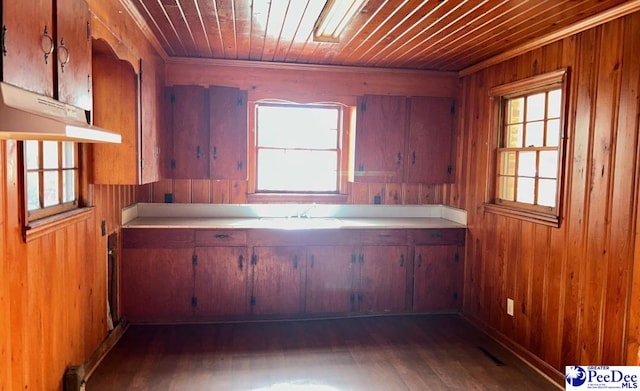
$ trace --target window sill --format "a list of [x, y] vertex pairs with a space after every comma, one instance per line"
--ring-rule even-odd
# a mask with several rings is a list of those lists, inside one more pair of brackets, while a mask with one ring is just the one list
[[93, 207], [84, 207], [65, 212], [52, 216], [40, 219], [32, 222], [26, 227], [24, 227], [24, 241], [29, 242], [51, 233], [65, 227], [88, 219], [92, 216], [94, 209]]
[[526, 210], [513, 208], [494, 204], [492, 203], [484, 203], [484, 211], [490, 213], [501, 215], [507, 217], [514, 218], [534, 223], [557, 228], [560, 226], [560, 221], [559, 216], [544, 214]]
[[286, 193], [251, 193], [247, 195], [248, 203], [309, 203], [313, 202], [317, 203], [336, 204], [342, 204], [346, 203], [348, 199], [348, 195], [344, 194], [318, 194]]

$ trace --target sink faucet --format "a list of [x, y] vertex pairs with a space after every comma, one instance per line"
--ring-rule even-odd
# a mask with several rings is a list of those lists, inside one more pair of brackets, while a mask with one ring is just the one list
[[304, 210], [302, 211], [298, 211], [296, 215], [297, 218], [310, 218], [309, 213], [312, 210], [316, 207], [316, 203], [314, 201], [314, 203]]

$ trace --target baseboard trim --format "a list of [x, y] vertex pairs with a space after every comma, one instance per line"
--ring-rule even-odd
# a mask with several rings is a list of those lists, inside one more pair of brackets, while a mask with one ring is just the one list
[[543, 360], [512, 340], [508, 337], [495, 329], [485, 324], [481, 319], [461, 312], [460, 316], [489, 337], [501, 345], [521, 359], [525, 363], [539, 373], [557, 385], [560, 389], [564, 389], [565, 378], [563, 374]]
[[64, 387], [64, 391], [83, 391], [87, 381], [91, 375], [111, 349], [114, 347], [124, 334], [129, 326], [129, 322], [125, 319], [122, 319], [108, 335], [94, 352], [82, 365], [68, 368], [65, 374]]

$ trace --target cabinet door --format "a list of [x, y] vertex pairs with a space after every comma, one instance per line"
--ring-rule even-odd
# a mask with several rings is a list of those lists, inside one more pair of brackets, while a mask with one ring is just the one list
[[450, 245], [446, 246], [416, 246], [415, 252], [414, 281], [414, 311], [458, 310], [461, 305], [463, 263], [461, 258], [463, 253], [463, 247]]
[[246, 164], [247, 158], [247, 92], [236, 88], [227, 87], [211, 86], [209, 90], [210, 110], [210, 173], [212, 179], [235, 179], [244, 180], [247, 176]]
[[357, 267], [357, 255], [354, 248], [350, 246], [312, 246], [307, 249], [308, 264], [306, 281], [305, 308], [306, 313], [343, 313], [353, 311], [355, 307], [355, 293], [353, 287], [353, 279], [354, 271]]
[[92, 110], [91, 75], [91, 47], [90, 14], [88, 6], [85, 0], [57, 0], [57, 19], [56, 48], [58, 83], [58, 98], [62, 101], [86, 110]]
[[104, 143], [92, 144], [93, 158], [91, 183], [98, 184], [111, 184], [132, 185], [140, 183], [140, 142], [137, 112], [138, 106], [138, 78], [130, 63], [118, 59], [106, 49], [100, 51], [96, 51], [93, 57], [93, 89], [95, 93], [94, 112], [94, 121], [95, 125], [120, 133], [122, 137], [122, 144], [110, 144]]
[[192, 261], [193, 249], [156, 249], [146, 248], [142, 249], [124, 248], [123, 253], [121, 272], [121, 294], [122, 314], [131, 320], [173, 320], [190, 318], [193, 312], [191, 303], [193, 292], [193, 270]]
[[358, 310], [365, 312], [400, 312], [406, 309], [406, 297], [407, 259], [408, 253], [407, 246], [364, 246], [359, 256], [360, 272], [357, 292]]
[[375, 96], [369, 95], [358, 98], [358, 111], [355, 144], [355, 182], [385, 182], [400, 183], [403, 178], [403, 169], [406, 128], [406, 98], [397, 96]]
[[195, 270], [195, 286], [194, 290], [197, 301], [195, 315], [199, 317], [211, 317], [241, 315], [249, 314], [249, 291], [248, 280], [249, 260], [247, 256], [247, 247], [196, 247], [197, 264]]
[[439, 183], [447, 183], [452, 180], [451, 169], [452, 171], [453, 122], [454, 100], [450, 98], [428, 97], [411, 97], [410, 104], [409, 137], [407, 156], [407, 171], [406, 183], [424, 183], [428, 184]]
[[155, 64], [151, 61], [144, 60], [140, 60], [140, 113], [141, 119], [140, 123], [141, 161], [141, 184], [156, 182], [160, 179], [159, 144], [159, 128], [160, 124], [158, 108], [162, 99], [162, 93], [163, 89], [162, 82], [156, 75], [156, 67], [160, 68], [163, 64]]
[[278, 247], [255, 247], [252, 259], [253, 267], [253, 282], [252, 313], [257, 314], [298, 314], [303, 312], [304, 306], [303, 284], [305, 272], [305, 247], [276, 246]]
[[53, 74], [55, 67], [55, 57], [52, 52], [55, 42], [52, 17], [53, 11], [51, 0], [35, 0], [31, 1], [3, 0], [2, 9], [3, 24], [2, 29], [2, 73], [3, 81], [16, 86], [48, 96], [53, 97]]
[[208, 90], [200, 86], [173, 86], [171, 98], [172, 114], [172, 137], [173, 151], [171, 165], [172, 177], [176, 179], [205, 179], [209, 177], [209, 115]]

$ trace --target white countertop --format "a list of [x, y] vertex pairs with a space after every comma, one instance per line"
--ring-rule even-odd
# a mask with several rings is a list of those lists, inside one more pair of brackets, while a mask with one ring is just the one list
[[182, 228], [213, 229], [283, 229], [288, 230], [315, 229], [417, 229], [440, 228], [466, 228], [466, 211], [439, 205], [325, 205], [303, 204], [249, 204], [245, 205], [179, 204], [146, 204], [142, 203], [123, 209], [123, 228]]

